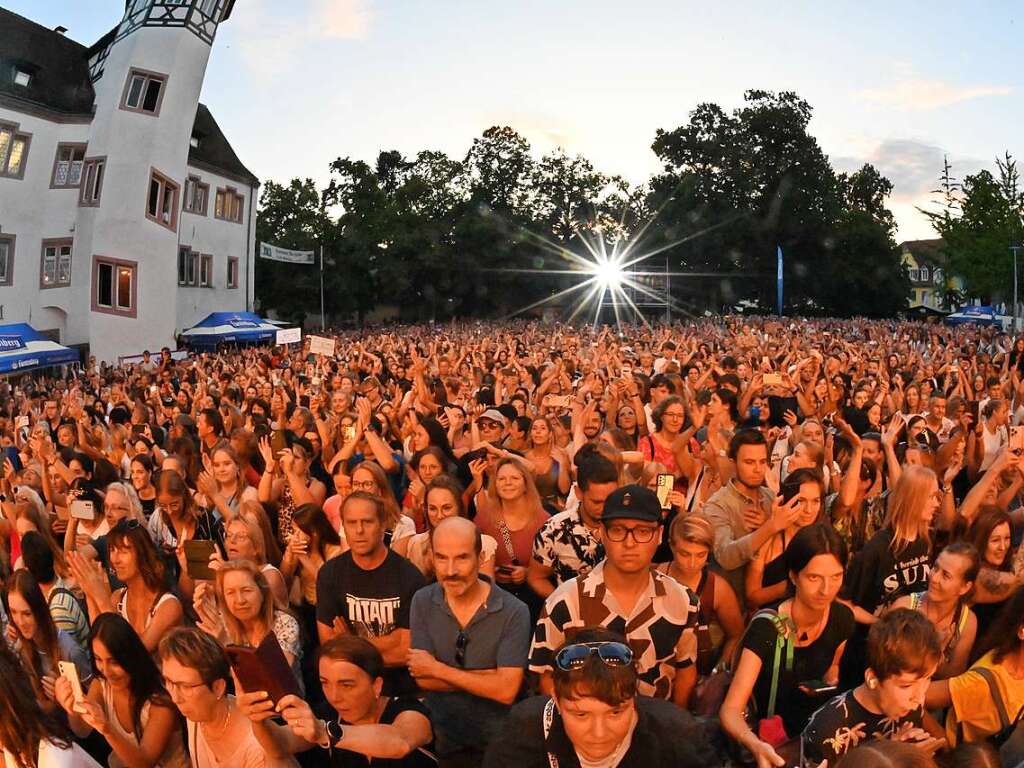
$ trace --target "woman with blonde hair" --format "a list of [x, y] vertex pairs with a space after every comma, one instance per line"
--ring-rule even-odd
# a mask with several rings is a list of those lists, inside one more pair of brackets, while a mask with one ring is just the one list
[[214, 582], [204, 581], [198, 585], [194, 599], [194, 607], [200, 619], [199, 628], [223, 644], [257, 647], [269, 633], [273, 632], [300, 683], [299, 662], [301, 657], [300, 628], [298, 621], [288, 611], [277, 609], [267, 580], [257, 565], [249, 560], [229, 560], [219, 566]]
[[855, 686], [864, 668], [864, 651], [868, 625], [874, 623], [881, 612], [898, 598], [920, 590], [927, 586], [931, 548], [930, 527], [941, 505], [944, 492], [940, 491], [935, 473], [929, 468], [918, 465], [905, 466], [888, 499], [887, 515], [882, 527], [852, 559], [841, 596], [853, 606], [858, 628], [844, 656], [843, 682]]
[[277, 605], [283, 608], [288, 605], [288, 591], [285, 579], [274, 561], [281, 562], [280, 550], [271, 533], [270, 521], [259, 502], [242, 502], [237, 516], [225, 524], [225, 546], [228, 560], [247, 560], [257, 565], [269, 584]]
[[564, 450], [556, 446], [550, 421], [546, 417], [540, 416], [533, 420], [529, 432], [529, 446], [525, 453], [525, 458], [532, 462], [534, 479], [543, 502], [549, 509], [559, 510], [563, 507], [565, 498], [570, 488], [569, 459]]
[[258, 491], [248, 484], [241, 463], [230, 443], [224, 441], [214, 447], [208, 457], [204, 457], [204, 468], [197, 480], [197, 489], [200, 495], [197, 500], [199, 505], [210, 510], [216, 509], [224, 520], [230, 520], [236, 515], [241, 503], [248, 501], [259, 501]]
[[519, 457], [506, 456], [497, 461], [486, 492], [477, 497], [486, 496], [487, 504], [477, 504], [477, 515], [474, 521], [481, 532], [495, 539], [498, 544], [495, 556], [495, 581], [525, 602], [532, 610], [539, 609], [539, 599], [526, 582], [528, 566], [532, 557], [534, 538], [549, 516], [544, 510], [531, 473]]

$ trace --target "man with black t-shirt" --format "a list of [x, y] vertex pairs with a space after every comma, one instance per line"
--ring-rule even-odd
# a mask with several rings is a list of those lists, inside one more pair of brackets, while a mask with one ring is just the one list
[[404, 667], [410, 646], [409, 613], [413, 594], [426, 583], [417, 568], [384, 545], [385, 508], [380, 498], [358, 490], [346, 498], [341, 510], [342, 522], [350, 548], [347, 552], [326, 562], [317, 576], [317, 611], [318, 633], [322, 644], [338, 634], [354, 634], [366, 638], [380, 651], [386, 666], [385, 680], [392, 689], [403, 690], [411, 686], [411, 681]]

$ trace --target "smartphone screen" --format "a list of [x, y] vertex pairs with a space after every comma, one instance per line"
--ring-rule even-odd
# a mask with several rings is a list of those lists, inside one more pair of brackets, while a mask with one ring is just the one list
[[669, 497], [673, 490], [674, 486], [674, 475], [662, 473], [657, 475], [657, 488], [656, 493], [661, 507], [664, 511], [670, 508]]

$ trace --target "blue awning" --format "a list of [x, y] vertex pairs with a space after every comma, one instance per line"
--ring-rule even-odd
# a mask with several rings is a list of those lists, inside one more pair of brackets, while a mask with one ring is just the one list
[[79, 362], [79, 353], [49, 339], [27, 324], [0, 325], [0, 374], [20, 373], [45, 367]]
[[195, 348], [215, 348], [221, 344], [241, 344], [274, 343], [278, 327], [250, 312], [214, 312], [182, 334], [189, 346]]

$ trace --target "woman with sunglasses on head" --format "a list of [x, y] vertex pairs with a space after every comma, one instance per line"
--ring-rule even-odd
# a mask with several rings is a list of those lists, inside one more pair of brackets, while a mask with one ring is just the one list
[[630, 768], [702, 768], [721, 764], [700, 725], [686, 710], [668, 701], [638, 695], [634, 653], [619, 634], [604, 628], [584, 628], [554, 653], [553, 696], [533, 696], [514, 706], [498, 736], [489, 744], [483, 764], [484, 768], [549, 768], [553, 766], [592, 766]]
[[31, 681], [31, 686], [22, 693], [31, 691], [46, 710], [53, 709], [54, 682], [59, 674], [58, 665], [61, 661], [73, 662], [82, 680], [88, 681], [92, 675], [92, 667], [85, 650], [65, 631], [57, 628], [38, 583], [28, 571], [22, 569], [14, 572], [6, 584], [5, 595], [11, 621], [6, 628], [5, 639], [11, 648], [19, 655]]
[[[318, 747], [314, 760], [325, 760], [335, 768], [356, 768], [369, 765], [384, 768], [436, 768], [437, 761], [429, 750], [433, 737], [429, 714], [424, 704], [412, 696], [382, 696], [384, 662], [379, 651], [366, 639], [351, 635], [340, 635], [326, 642], [318, 653], [319, 676], [326, 700], [333, 711], [330, 719], [320, 719], [307, 702], [295, 695], [283, 696], [276, 709], [263, 692], [245, 692], [238, 695], [239, 706], [252, 722], [252, 730], [269, 759], [283, 759]], [[270, 722], [279, 713], [285, 725]]]
[[145, 528], [135, 520], [123, 520], [117, 524], [108, 537], [110, 549], [110, 564], [117, 579], [126, 586], [112, 591], [105, 570], [101, 564], [87, 559], [77, 553], [72, 553], [69, 558], [74, 575], [86, 595], [90, 618], [94, 623], [101, 614], [111, 612], [117, 613], [127, 620], [139, 635], [149, 651], [154, 652], [162, 636], [172, 627], [182, 623], [183, 613], [181, 602], [170, 590], [164, 563]]
[[277, 766], [294, 768], [297, 764], [290, 758], [274, 759], [267, 755], [254, 734], [252, 725], [237, 705], [235, 696], [228, 694], [231, 672], [224, 649], [210, 636], [198, 629], [179, 627], [167, 634], [160, 642], [159, 651], [163, 683], [173, 702], [184, 718], [188, 749], [192, 768], [261, 768]]
[[4, 643], [0, 643], [0, 756], [6, 768], [100, 768], [98, 764], [77, 744], [63, 720], [41, 706], [36, 697], [24, 694], [32, 688], [30, 675], [17, 656], [8, 649]]
[[[802, 732], [812, 714], [824, 701], [822, 689], [834, 690], [839, 676], [839, 664], [854, 626], [853, 611], [836, 599], [842, 584], [847, 555], [845, 544], [830, 526], [818, 524], [801, 528], [785, 551], [786, 569], [794, 588], [794, 596], [782, 602], [776, 611], [760, 611], [752, 618], [741, 645], [742, 649], [732, 682], [720, 711], [722, 727], [730, 737], [752, 753], [759, 768], [786, 765], [784, 756], [794, 757], [800, 744], [792, 739]], [[761, 723], [748, 724], [745, 713], [752, 698]]]
[[159, 669], [135, 631], [121, 616], [107, 612], [97, 619], [92, 630], [91, 646], [97, 674], [84, 699], [77, 702], [72, 682], [65, 676], [57, 677], [55, 697], [68, 716], [69, 724], [76, 736], [83, 739], [96, 730], [113, 750], [107, 762], [110, 768], [144, 767], [183, 768], [189, 764], [182, 743], [177, 712], [161, 682]]

